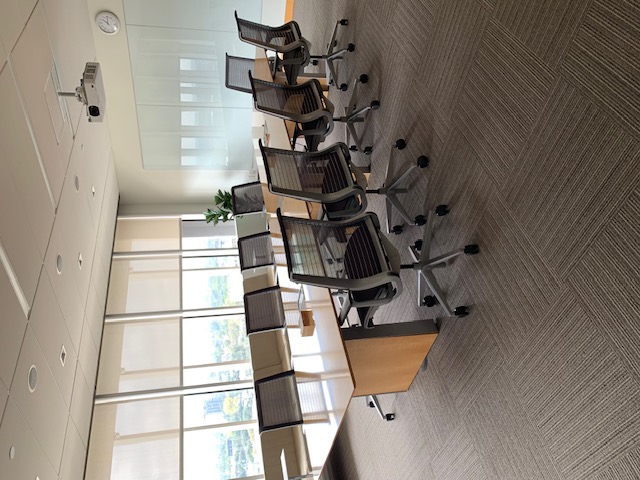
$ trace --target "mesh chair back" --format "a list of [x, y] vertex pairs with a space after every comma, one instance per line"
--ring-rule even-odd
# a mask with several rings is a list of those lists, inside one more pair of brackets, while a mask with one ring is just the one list
[[264, 209], [264, 200], [262, 190], [261, 182], [252, 182], [245, 184], [239, 185], [232, 187], [231, 193], [232, 197], [232, 210], [234, 215], [257, 212], [262, 212]]
[[[264, 163], [269, 190], [273, 193], [306, 201], [322, 203], [329, 218], [334, 220], [355, 215], [365, 210], [367, 205], [364, 189], [359, 183], [355, 173], [358, 170], [351, 166], [348, 147], [343, 143], [337, 143], [321, 151], [313, 152], [304, 152], [264, 147], [259, 141]], [[366, 186], [364, 176], [360, 174], [363, 179], [362, 183]]]
[[292, 370], [259, 380], [254, 383], [258, 418], [259, 430], [260, 434], [265, 431], [302, 424], [303, 418], [296, 382], [295, 372]]
[[277, 53], [275, 60], [276, 66], [284, 69], [288, 83], [294, 85], [301, 70], [311, 61], [309, 42], [302, 37], [298, 24], [292, 21], [278, 27], [268, 26], [238, 18], [236, 11], [235, 16], [240, 39], [245, 42], [267, 50], [273, 51]]
[[[268, 113], [298, 122], [311, 121], [316, 113], [318, 117], [326, 108], [320, 84], [316, 79], [310, 80], [300, 85], [285, 85], [256, 79], [249, 75], [256, 110]], [[304, 114], [312, 118], [303, 118]]]
[[274, 252], [270, 232], [263, 232], [238, 239], [238, 244], [240, 264], [241, 270], [274, 264]]
[[393, 272], [379, 236], [379, 223], [375, 214], [369, 213], [352, 220], [336, 222], [306, 219], [282, 216], [278, 209], [278, 216], [284, 241], [290, 278], [294, 281], [332, 288], [342, 288], [350, 290], [360, 290], [388, 283], [392, 276], [397, 278], [397, 272]]
[[247, 333], [249, 334], [281, 328], [285, 327], [285, 314], [280, 287], [276, 286], [252, 292], [244, 295], [244, 304]]
[[226, 55], [226, 67], [225, 86], [228, 88], [247, 93], [251, 93], [251, 84], [249, 80], [248, 72], [254, 72], [255, 63], [255, 59]]
[[293, 136], [294, 140], [300, 136], [304, 136], [308, 151], [316, 151], [319, 145], [333, 129], [334, 125], [333, 113], [334, 109], [333, 105], [323, 97], [321, 85], [316, 79], [310, 80], [300, 85], [284, 85], [272, 82], [268, 82], [256, 79], [249, 73], [251, 83], [255, 109], [262, 112], [295, 122], [296, 126]]
[[238, 18], [236, 11], [235, 16], [240, 39], [245, 42], [266, 49], [278, 52], [282, 52], [290, 50], [290, 45], [300, 41], [302, 37], [297, 23], [292, 21], [277, 27], [273, 27]]
[[305, 152], [263, 147], [260, 141], [260, 146], [264, 162], [269, 189], [273, 193], [281, 195], [293, 196], [311, 201], [323, 201], [323, 194], [336, 193], [353, 186], [354, 182], [348, 163], [348, 148], [342, 143], [338, 143], [326, 149], [316, 152]]

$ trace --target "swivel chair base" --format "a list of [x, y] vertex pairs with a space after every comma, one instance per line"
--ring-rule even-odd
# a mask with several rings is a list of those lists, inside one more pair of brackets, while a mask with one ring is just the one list
[[358, 107], [358, 83], [365, 84], [368, 82], [368, 75], [363, 74], [358, 78], [353, 80], [352, 87], [353, 92], [348, 105], [345, 109], [345, 114], [341, 117], [334, 118], [334, 121], [345, 122], [346, 136], [346, 143], [350, 145], [350, 151], [361, 151], [369, 156], [373, 151], [373, 146], [362, 146], [361, 135], [359, 135], [355, 128], [355, 123], [364, 122], [367, 113], [371, 110], [377, 110], [380, 106], [380, 102], [377, 100], [372, 101], [368, 106], [362, 107]]
[[410, 217], [397, 195], [400, 193], [405, 193], [409, 190], [401, 186], [410, 176], [416, 168], [425, 169], [429, 164], [429, 158], [424, 155], [419, 156], [415, 164], [410, 166], [399, 178], [392, 182], [390, 186], [385, 185], [390, 182], [389, 175], [389, 167], [393, 162], [395, 151], [404, 149], [407, 145], [405, 139], [398, 139], [392, 147], [385, 174], [385, 182], [382, 188], [376, 189], [367, 189], [366, 194], [379, 194], [385, 197], [387, 233], [401, 234], [403, 230], [401, 225], [396, 225], [391, 227], [392, 212], [394, 208], [398, 212], [405, 222], [418, 226], [422, 226], [426, 224], [426, 219], [424, 215], [419, 215], [413, 218]]
[[[448, 316], [465, 317], [469, 312], [468, 306], [459, 306], [453, 309], [449, 305], [446, 296], [439, 285], [433, 273], [433, 269], [446, 267], [449, 261], [463, 254], [472, 255], [479, 253], [479, 245], [471, 244], [464, 247], [433, 258], [430, 257], [430, 251], [434, 218], [433, 214], [429, 213], [423, 239], [416, 241], [414, 245], [409, 246], [410, 253], [415, 263], [408, 265], [402, 265], [401, 268], [416, 270], [418, 277], [418, 306], [432, 306], [440, 304]], [[439, 205], [436, 209], [436, 216], [443, 216], [450, 213], [446, 205]], [[430, 290], [431, 295], [426, 295]]]
[[394, 413], [384, 413], [378, 399], [376, 395], [370, 395], [366, 397], [367, 405], [371, 408], [375, 408], [377, 412], [382, 419], [386, 421], [392, 421], [396, 418]]
[[345, 47], [335, 51], [337, 44], [336, 38], [339, 25], [345, 26], [349, 24], [347, 19], [341, 19], [336, 22], [331, 39], [327, 46], [327, 52], [323, 55], [310, 55], [311, 60], [313, 65], [317, 65], [321, 61], [325, 61], [327, 68], [327, 81], [330, 85], [334, 85], [342, 91], [348, 90], [348, 83], [338, 83], [338, 77], [336, 67], [334, 62], [338, 60], [342, 60], [344, 56], [347, 52], [353, 52], [355, 49], [355, 45], [350, 43]]

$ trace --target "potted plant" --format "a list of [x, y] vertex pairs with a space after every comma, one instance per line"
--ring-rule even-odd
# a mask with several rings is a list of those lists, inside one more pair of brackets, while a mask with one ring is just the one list
[[212, 222], [215, 226], [220, 221], [225, 222], [230, 220], [233, 218], [232, 207], [232, 197], [230, 192], [219, 190], [218, 191], [214, 198], [215, 209], [208, 209], [204, 212], [206, 223]]

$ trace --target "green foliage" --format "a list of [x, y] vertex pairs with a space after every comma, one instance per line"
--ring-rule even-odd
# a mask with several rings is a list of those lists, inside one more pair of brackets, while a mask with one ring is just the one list
[[227, 191], [223, 191], [219, 189], [217, 193], [214, 197], [214, 201], [215, 209], [208, 209], [204, 212], [205, 219], [207, 223], [213, 222], [214, 225], [217, 225], [219, 221], [225, 222], [230, 220], [233, 218], [232, 207], [232, 198], [231, 193]]
[[226, 418], [230, 419], [235, 420], [234, 416], [240, 409], [240, 398], [228, 396], [224, 398], [223, 405], [223, 411], [226, 417]]

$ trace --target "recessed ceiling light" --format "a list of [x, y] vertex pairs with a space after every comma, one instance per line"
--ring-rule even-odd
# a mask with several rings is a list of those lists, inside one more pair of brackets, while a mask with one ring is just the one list
[[60, 254], [58, 254], [56, 260], [56, 269], [58, 274], [61, 274], [62, 272], [63, 266], [63, 262], [62, 258]]
[[11, 446], [9, 450], [9, 456], [10, 460], [13, 460], [15, 457], [16, 450], [14, 446]]

